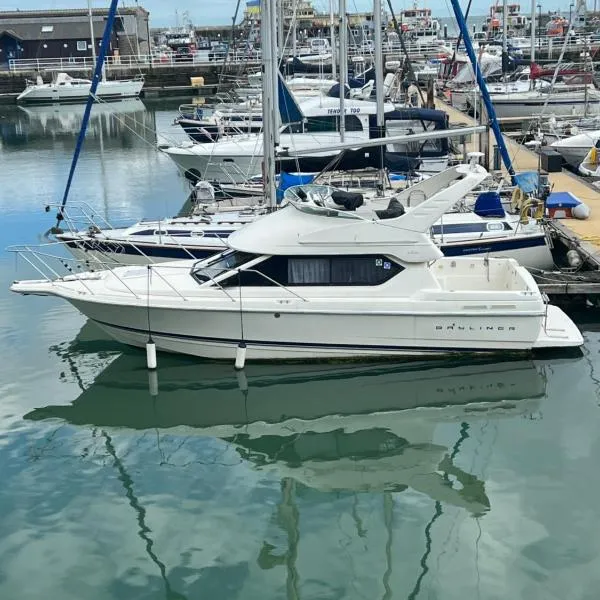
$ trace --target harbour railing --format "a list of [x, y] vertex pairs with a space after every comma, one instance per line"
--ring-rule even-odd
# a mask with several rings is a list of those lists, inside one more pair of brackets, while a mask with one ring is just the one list
[[[106, 71], [121, 69], [167, 68], [182, 68], [194, 65], [207, 66], [224, 64], [258, 66], [261, 59], [261, 50], [246, 51], [221, 52], [198, 51], [192, 54], [183, 55], [167, 52], [157, 52], [150, 54], [107, 56], [105, 60]], [[52, 71], [93, 71], [95, 65], [91, 56], [70, 56], [57, 58], [20, 58], [10, 59], [8, 63], [9, 70], [13, 72]], [[427, 43], [421, 44], [407, 44], [410, 57], [434, 57], [443, 52], [447, 52], [448, 48], [436, 43]], [[357, 46], [349, 48], [348, 55], [355, 62], [373, 60], [373, 53]], [[401, 56], [402, 50], [399, 44], [384, 43], [383, 48], [388, 60]], [[317, 55], [311, 55], [313, 64], [321, 64]], [[330, 55], [323, 55], [323, 63], [330, 62]], [[303, 59], [306, 55], [298, 54], [298, 58]]]

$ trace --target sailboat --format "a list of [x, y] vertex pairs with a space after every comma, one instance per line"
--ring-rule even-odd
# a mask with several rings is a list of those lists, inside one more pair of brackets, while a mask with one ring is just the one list
[[[88, 99], [92, 84], [92, 80], [81, 78], [75, 78], [64, 72], [58, 72], [51, 83], [43, 83], [42, 76], [38, 75], [35, 82], [29, 83], [25, 89], [17, 98], [17, 102], [26, 103], [82, 102]], [[102, 100], [117, 100], [139, 96], [144, 84], [144, 79], [142, 75], [138, 75], [134, 79], [122, 80], [106, 80], [104, 68], [102, 74], [102, 79], [98, 84], [95, 94], [95, 99]], [[90, 1], [88, 0], [88, 13], [90, 24], [91, 47], [93, 64], [96, 65], [96, 54], [94, 28]]]

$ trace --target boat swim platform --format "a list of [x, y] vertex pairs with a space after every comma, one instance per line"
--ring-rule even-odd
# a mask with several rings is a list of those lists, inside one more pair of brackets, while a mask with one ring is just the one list
[[[594, 263], [600, 268], [600, 191], [582, 178], [564, 169], [560, 172], [547, 174], [552, 191], [568, 191], [587, 205], [590, 209], [590, 217], [585, 220], [571, 219], [559, 220], [554, 221], [554, 227], [560, 232], [563, 237], [570, 237], [587, 254], [591, 254]], [[504, 139], [511, 159], [516, 172], [531, 171], [537, 171], [540, 158], [537, 153], [505, 135]], [[439, 109], [445, 111], [449, 116], [451, 125], [465, 124], [471, 126], [476, 124], [475, 119], [453, 107], [440, 99], [436, 99], [436, 104]], [[467, 144], [467, 152], [479, 151], [479, 145], [476, 137], [472, 135]], [[496, 143], [492, 132], [490, 130], [489, 154], [489, 164], [493, 164], [493, 154]], [[506, 169], [502, 165], [502, 173], [507, 174]]]

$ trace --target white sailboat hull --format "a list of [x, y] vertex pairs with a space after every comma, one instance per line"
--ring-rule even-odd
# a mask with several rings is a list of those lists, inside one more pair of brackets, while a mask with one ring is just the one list
[[576, 168], [583, 162], [590, 150], [596, 143], [600, 136], [600, 130], [586, 132], [557, 141], [552, 144], [552, 148], [559, 153], [568, 164]]
[[[600, 100], [597, 94], [590, 94], [586, 110], [585, 94], [581, 92], [571, 94], [563, 93], [550, 96], [545, 111], [547, 115], [570, 116], [596, 115], [600, 113]], [[530, 117], [540, 114], [546, 102], [546, 95], [541, 95], [535, 98], [523, 98], [516, 94], [511, 96], [492, 96], [494, 107], [498, 118], [511, 118]]]
[[[75, 259], [82, 262], [89, 269], [111, 268], [117, 266], [154, 264], [172, 261], [174, 257], [171, 252], [180, 251], [180, 258], [185, 260], [191, 258], [187, 251], [199, 258], [203, 258], [224, 250], [226, 246], [225, 241], [221, 246], [203, 247], [195, 247], [185, 244], [185, 250], [181, 247], [168, 246], [169, 253], [165, 253], [164, 246], [157, 244], [153, 247], [137, 245], [144, 254], [134, 251], [129, 252], [124, 250], [125, 244], [119, 244], [117, 248], [103, 250], [83, 249], [81, 245], [70, 244], [68, 249]], [[518, 236], [480, 242], [474, 244], [467, 241], [442, 244], [435, 238], [441, 249], [447, 256], [488, 256], [514, 259], [520, 264], [527, 267], [539, 269], [552, 269], [554, 265], [552, 255], [548, 246], [544, 243], [536, 244], [536, 240], [527, 236]], [[507, 249], [502, 249], [503, 242], [507, 245]], [[522, 247], [513, 247], [520, 243]]]
[[[74, 85], [67, 83], [63, 85], [55, 84], [45, 84], [28, 86], [18, 97], [16, 101], [23, 102], [58, 102], [81, 101], [87, 100], [90, 90], [91, 84], [82, 84]], [[143, 80], [108, 81], [103, 81], [98, 84], [96, 95], [99, 99], [110, 100], [139, 96], [144, 84]]]

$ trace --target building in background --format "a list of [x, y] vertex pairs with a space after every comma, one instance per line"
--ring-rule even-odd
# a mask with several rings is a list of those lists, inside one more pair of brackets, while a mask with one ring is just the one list
[[[0, 11], [0, 64], [6, 64], [11, 59], [81, 58], [92, 55], [90, 23], [87, 9], [66, 10]], [[116, 18], [109, 51], [110, 55], [146, 55], [150, 53], [149, 12], [140, 6], [126, 8], [119, 8]], [[92, 13], [94, 44], [98, 47], [103, 34], [106, 19], [108, 13], [108, 9], [93, 9]]]

